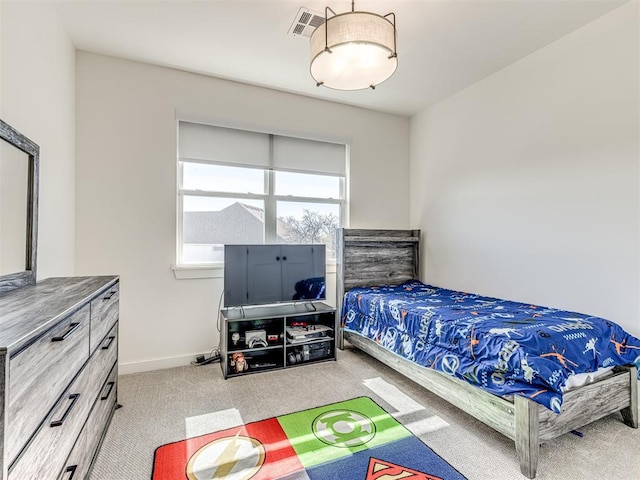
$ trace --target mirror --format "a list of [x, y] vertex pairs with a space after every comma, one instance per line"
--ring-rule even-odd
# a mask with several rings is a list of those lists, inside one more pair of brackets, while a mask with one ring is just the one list
[[39, 147], [33, 142], [0, 119], [0, 292], [6, 291], [35, 283], [36, 278], [37, 216]]

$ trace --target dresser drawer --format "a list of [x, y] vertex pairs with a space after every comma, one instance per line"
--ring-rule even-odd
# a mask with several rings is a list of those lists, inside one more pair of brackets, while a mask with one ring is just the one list
[[111, 330], [98, 346], [96, 350], [91, 357], [86, 369], [89, 369], [89, 379], [88, 390], [94, 400], [98, 396], [99, 392], [117, 359], [118, 343], [118, 323], [116, 323]]
[[92, 353], [118, 319], [119, 305], [119, 284], [117, 282], [98, 296], [98, 297], [91, 301], [91, 321], [90, 344], [90, 350]]
[[88, 443], [88, 432], [85, 425], [73, 448], [61, 473], [58, 478], [60, 480], [76, 480], [85, 479], [93, 457], [89, 454], [87, 445]]
[[89, 306], [87, 305], [69, 316], [30, 345], [10, 359], [9, 368], [9, 405], [7, 435], [7, 459], [12, 462], [71, 381], [87, 360], [89, 355]]
[[46, 417], [42, 426], [9, 470], [9, 480], [22, 480], [55, 478], [63, 468], [66, 460], [74, 445], [79, 434], [85, 423], [94, 400], [93, 396], [87, 393], [87, 386], [89, 382], [89, 369], [84, 368], [76, 379], [60, 398], [50, 413]]
[[102, 442], [103, 436], [107, 434], [107, 427], [111, 419], [116, 406], [117, 398], [117, 383], [118, 367], [115, 363], [105, 382], [102, 386], [100, 393], [94, 405], [89, 418], [85, 427], [87, 434], [87, 443], [86, 447], [89, 455], [93, 456]]
[[[114, 384], [108, 384], [117, 377], [117, 364], [118, 332], [116, 323], [91, 357], [86, 367], [87, 371], [86, 375], [87, 379], [86, 388], [88, 397], [91, 401], [93, 408], [85, 425], [59, 477], [60, 480], [72, 480], [85, 479], [109, 417], [105, 417], [105, 409], [113, 409], [116, 399], [116, 389]], [[101, 400], [108, 391], [107, 399]]]

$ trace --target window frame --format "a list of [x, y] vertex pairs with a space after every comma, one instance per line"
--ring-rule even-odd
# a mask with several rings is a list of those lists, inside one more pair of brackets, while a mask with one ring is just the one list
[[[183, 214], [185, 196], [194, 196], [220, 198], [232, 198], [254, 200], [262, 200], [264, 204], [264, 233], [265, 243], [276, 243], [277, 217], [277, 205], [279, 201], [313, 204], [323, 204], [338, 205], [339, 216], [338, 223], [338, 228], [344, 227], [347, 220], [347, 180], [346, 175], [313, 171], [298, 170], [239, 164], [196, 158], [178, 156], [177, 163], [177, 189], [176, 257], [175, 262], [172, 266], [176, 278], [222, 278], [224, 262], [192, 263], [182, 263], [183, 253]], [[183, 181], [183, 163], [194, 163], [256, 169], [264, 172], [265, 194], [227, 192], [208, 190], [193, 190], [181, 188]], [[327, 177], [337, 177], [339, 181], [339, 198], [311, 197], [275, 194], [275, 180], [276, 172], [288, 172]], [[335, 272], [335, 259], [327, 259], [328, 273]]]

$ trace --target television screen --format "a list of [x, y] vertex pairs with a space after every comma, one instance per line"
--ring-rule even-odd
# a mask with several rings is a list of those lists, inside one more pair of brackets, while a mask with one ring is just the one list
[[326, 299], [325, 245], [316, 244], [281, 245], [258, 244], [254, 245], [225, 245], [224, 286], [224, 307], [270, 304], [274, 303], [319, 300]]

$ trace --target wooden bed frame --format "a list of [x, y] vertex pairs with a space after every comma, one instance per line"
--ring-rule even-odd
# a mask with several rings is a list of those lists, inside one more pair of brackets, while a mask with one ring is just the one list
[[[338, 345], [341, 350], [344, 346], [344, 340], [365, 352], [496, 430], [514, 441], [521, 471], [527, 478], [535, 478], [540, 444], [616, 412], [620, 411], [625, 424], [638, 429], [638, 391], [637, 370], [635, 366], [616, 367], [613, 375], [599, 381], [572, 390], [564, 394], [562, 413], [556, 414], [539, 404], [527, 398], [515, 395], [511, 401], [492, 394], [459, 379], [421, 366], [385, 349], [366, 337], [341, 329], [338, 339]], [[420, 230], [383, 230], [339, 229], [337, 241], [337, 288], [338, 316], [345, 291], [355, 287], [400, 283], [407, 280], [419, 278]]]

